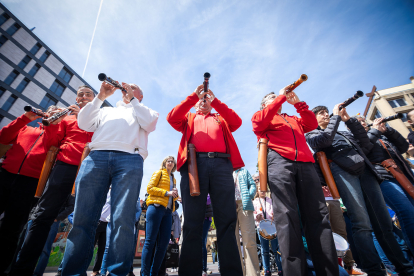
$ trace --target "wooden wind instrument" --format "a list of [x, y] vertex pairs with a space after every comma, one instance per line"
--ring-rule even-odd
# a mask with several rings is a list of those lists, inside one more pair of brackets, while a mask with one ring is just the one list
[[316, 153], [317, 159], [319, 165], [323, 175], [326, 183], [333, 198], [334, 199], [339, 199], [340, 197], [338, 190], [331, 171], [330, 168], [325, 152], [321, 151]]
[[302, 74], [299, 78], [298, 80], [297, 80], [288, 87], [287, 93], [291, 92], [298, 86], [302, 83], [302, 82], [307, 81], [308, 77], [306, 74]]
[[[89, 146], [89, 143], [86, 143], [84, 149], [84, 150], [81, 157], [80, 163], [79, 163], [77, 172], [76, 176], [76, 178], [80, 168], [83, 161], [89, 154], [91, 150]], [[73, 196], [75, 196], [75, 192], [76, 186], [75, 187], [76, 179], [75, 177], [75, 182], [74, 182], [71, 194]]]
[[259, 173], [260, 187], [260, 191], [267, 191], [267, 186], [268, 166], [267, 162], [268, 146], [268, 139], [264, 138], [260, 138], [258, 148], [259, 148], [258, 157], [258, 167]]
[[41, 197], [43, 193], [48, 179], [52, 168], [55, 162], [58, 151], [58, 148], [54, 146], [51, 146], [47, 153], [46, 157], [39, 179], [35, 195], [36, 199]]
[[198, 174], [198, 170], [197, 163], [195, 146], [189, 142], [188, 147], [188, 154], [187, 159], [188, 165], [189, 181], [190, 195], [193, 196], [198, 196], [200, 195], [200, 191]]

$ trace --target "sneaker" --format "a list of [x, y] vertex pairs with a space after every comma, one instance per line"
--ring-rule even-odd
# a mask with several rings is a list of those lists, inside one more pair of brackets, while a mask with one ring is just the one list
[[272, 273], [268, 270], [266, 270], [264, 274], [264, 276], [272, 276]]
[[203, 271], [202, 274], [202, 276], [207, 276], [207, 272], [205, 271]]
[[54, 276], [61, 276], [61, 272], [62, 271], [58, 270], [56, 275]]
[[208, 273], [206, 274], [212, 274], [212, 270], [211, 272], [208, 268], [206, 272]]
[[346, 270], [349, 276], [350, 275], [362, 275], [366, 276], [367, 274], [359, 269], [360, 268], [357, 268], [355, 263], [354, 262], [353, 266], [347, 267], [348, 266], [344, 266], [344, 267]]

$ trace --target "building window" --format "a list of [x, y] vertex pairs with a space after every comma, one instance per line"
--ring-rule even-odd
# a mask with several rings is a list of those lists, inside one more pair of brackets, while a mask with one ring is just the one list
[[60, 73], [59, 72], [59, 76], [66, 82], [69, 83], [70, 80], [73, 75], [69, 70], [64, 67], [63, 67]]
[[57, 104], [57, 100], [56, 100], [47, 94], [46, 93], [45, 97], [44, 97], [39, 105], [45, 110], [50, 106], [52, 105], [56, 105]]
[[374, 119], [380, 118], [383, 116], [381, 114], [377, 109], [375, 113], [375, 118]]
[[18, 24], [16, 23], [14, 24], [8, 28], [6, 32], [11, 36], [13, 36], [17, 31], [17, 30], [21, 28], [22, 27]]
[[4, 96], [3, 95], [6, 91], [6, 89], [2, 87], [0, 87], [0, 97]]
[[42, 47], [40, 43], [36, 43], [32, 48], [30, 51], [34, 56], [40, 49]]
[[7, 85], [10, 85], [16, 78], [19, 74], [20, 73], [16, 70], [13, 70], [9, 75], [4, 81]]
[[50, 88], [50, 90], [56, 94], [56, 95], [61, 96], [66, 87], [58, 81], [56, 79], [55, 81]]
[[8, 40], [5, 36], [1, 35], [0, 36], [0, 47], [4, 45], [4, 43]]
[[400, 107], [402, 106], [406, 106], [407, 104], [404, 99], [405, 98], [402, 98], [398, 99], [390, 100], [388, 101], [392, 108]]
[[31, 58], [30, 57], [26, 55], [18, 65], [21, 69], [24, 69], [31, 60]]
[[6, 111], [10, 111], [9, 110], [15, 102], [16, 101], [18, 97], [15, 95], [10, 95], [10, 96], [4, 104], [3, 103], [2, 109]]
[[51, 54], [47, 51], [45, 51], [39, 59], [40, 61], [45, 62], [49, 56]]
[[33, 76], [37, 73], [41, 66], [40, 65], [36, 63], [30, 70], [28, 73], [29, 75]]
[[23, 91], [26, 87], [30, 81], [29, 79], [25, 78], [24, 78], [17, 87], [16, 90], [21, 93], [23, 92]]
[[407, 122], [408, 118], [407, 113], [403, 113], [402, 112], [403, 116], [401, 119], [403, 122]]
[[1, 13], [0, 20], [0, 25], [1, 25], [7, 21], [10, 17], [7, 13], [3, 13], [2, 15]]

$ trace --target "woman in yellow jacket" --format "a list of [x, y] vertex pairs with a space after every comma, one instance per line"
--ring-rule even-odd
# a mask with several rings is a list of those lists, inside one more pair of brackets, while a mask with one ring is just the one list
[[[175, 186], [176, 182], [173, 173], [176, 169], [176, 162], [173, 156], [168, 156], [163, 161], [160, 169], [153, 174], [147, 188], [147, 192], [149, 195], [146, 202], [148, 207], [146, 214], [146, 237], [141, 260], [141, 275], [144, 276], [157, 275], [162, 262], [165, 255], [170, 238], [172, 223], [172, 214], [175, 210], [175, 201], [178, 197], [178, 192]], [[152, 264], [151, 263], [151, 257], [156, 243], [157, 241], [157, 246]], [[158, 242], [157, 240], [157, 236], [159, 233]]]

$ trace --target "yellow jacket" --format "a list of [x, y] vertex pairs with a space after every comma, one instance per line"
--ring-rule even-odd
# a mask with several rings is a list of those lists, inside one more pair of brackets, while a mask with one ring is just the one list
[[[170, 177], [166, 169], [162, 169], [155, 172], [152, 176], [147, 187], [147, 192], [149, 195], [146, 202], [148, 207], [151, 204], [159, 204], [165, 207], [168, 205], [169, 197], [165, 195], [167, 191], [170, 191]], [[175, 210], [175, 202], [177, 198], [173, 198], [172, 207], [172, 212], [176, 211]], [[176, 180], [172, 174], [174, 186], [176, 184]]]

